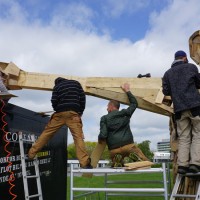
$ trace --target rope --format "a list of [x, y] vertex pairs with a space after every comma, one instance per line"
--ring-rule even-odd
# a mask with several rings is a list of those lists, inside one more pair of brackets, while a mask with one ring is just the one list
[[13, 196], [12, 200], [16, 199], [17, 197], [17, 195], [12, 192], [12, 190], [15, 186], [15, 184], [13, 182], [15, 181], [15, 177], [13, 171], [11, 169], [12, 163], [9, 159], [9, 158], [11, 154], [11, 153], [7, 148], [10, 143], [6, 138], [7, 132], [5, 130], [6, 125], [7, 127], [7, 123], [4, 119], [6, 115], [7, 114], [3, 111], [4, 105], [5, 107], [5, 102], [2, 100], [0, 100], [2, 105], [1, 108], [0, 112], [2, 113], [1, 121], [3, 122], [3, 125], [1, 129], [3, 132], [3, 139], [5, 142], [4, 151], [8, 154], [6, 155], [6, 159], [8, 163], [8, 165], [6, 167], [6, 172], [7, 170], [10, 174], [8, 181], [9, 185], [10, 185], [9, 192], [11, 196]]

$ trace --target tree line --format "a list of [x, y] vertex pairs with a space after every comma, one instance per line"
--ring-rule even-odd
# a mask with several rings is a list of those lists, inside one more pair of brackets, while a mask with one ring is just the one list
[[[152, 151], [150, 149], [150, 143], [152, 143], [148, 140], [146, 140], [140, 143], [134, 145], [136, 145], [141, 149], [144, 154], [148, 159], [152, 160], [154, 155]], [[68, 145], [67, 149], [68, 155], [68, 159], [77, 159], [76, 156], [75, 150], [75, 146], [74, 143], [72, 143]], [[92, 151], [93, 151], [97, 143], [98, 142], [94, 142], [86, 141], [85, 143], [86, 149], [89, 155], [91, 155]], [[105, 149], [103, 154], [102, 155], [101, 159], [104, 160], [109, 160], [109, 152], [107, 146], [106, 149]]]

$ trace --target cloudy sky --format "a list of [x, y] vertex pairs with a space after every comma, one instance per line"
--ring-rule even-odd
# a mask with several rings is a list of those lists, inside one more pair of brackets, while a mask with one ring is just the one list
[[[200, 21], [200, 5], [199, 0], [97, 0], [0, 0], [0, 42], [1, 62], [13, 62], [25, 71], [69, 75], [85, 77], [135, 77], [139, 74], [151, 73], [152, 77], [162, 77], [163, 73], [169, 68], [173, 58], [174, 52], [181, 49], [186, 51], [189, 54], [188, 40], [192, 33], [199, 29]], [[157, 142], [163, 139], [169, 138], [168, 118], [164, 116], [143, 111], [138, 109], [134, 114], [131, 120], [131, 126], [135, 140], [137, 143], [147, 140], [151, 140], [151, 149], [155, 151]], [[96, 141], [99, 130], [99, 121], [101, 116], [107, 113], [106, 111], [107, 101], [93, 97], [87, 96], [87, 106], [83, 118], [85, 138], [88, 141]], [[47, 111], [52, 110], [50, 100], [52, 92], [27, 90], [19, 91], [11, 91], [19, 97], [11, 99], [10, 102], [19, 106], [35, 111]], [[71, 136], [69, 136], [68, 143], [72, 142]]]

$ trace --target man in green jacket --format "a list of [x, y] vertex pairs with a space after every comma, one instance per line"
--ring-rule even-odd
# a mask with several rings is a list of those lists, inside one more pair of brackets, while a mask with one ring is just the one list
[[[130, 102], [130, 106], [126, 109], [121, 109], [123, 110], [119, 111], [120, 104], [119, 102], [114, 100], [110, 100], [107, 107], [108, 114], [101, 117], [100, 124], [100, 132], [98, 138], [98, 142], [101, 144], [102, 140], [106, 140], [107, 145], [110, 152], [111, 159], [113, 163], [112, 167], [113, 166], [121, 166], [117, 164], [120, 163], [123, 165], [124, 159], [126, 157], [132, 158], [133, 161], [141, 160], [146, 161], [144, 160], [148, 160], [144, 154], [142, 152], [134, 143], [133, 136], [130, 127], [130, 119], [133, 113], [137, 107], [138, 106], [137, 101], [133, 95], [130, 91], [130, 84], [126, 83], [122, 85], [122, 88], [127, 95]], [[136, 157], [138, 159], [136, 159], [132, 157]]]

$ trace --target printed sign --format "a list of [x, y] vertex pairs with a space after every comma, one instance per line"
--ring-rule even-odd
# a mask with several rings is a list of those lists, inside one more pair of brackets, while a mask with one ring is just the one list
[[[24, 145], [25, 155], [27, 158], [27, 153], [31, 146], [31, 134], [34, 134], [36, 139], [38, 138], [49, 120], [49, 116], [42, 116], [29, 110], [10, 104], [4, 106], [1, 102], [0, 119], [0, 200], [21, 200], [25, 199], [24, 192], [24, 188], [22, 176], [21, 159], [19, 144], [19, 137], [18, 133], [22, 131], [23, 138], [27, 140]], [[42, 190], [44, 200], [66, 200], [67, 180], [67, 127], [62, 127], [43, 149], [38, 154], [39, 165]], [[31, 179], [28, 181], [29, 191], [29, 195], [36, 194], [38, 193], [37, 188], [36, 179]], [[27, 175], [34, 175], [35, 173], [34, 165], [32, 160], [27, 160], [26, 165]], [[39, 198], [37, 197], [31, 199], [36, 200]]]

